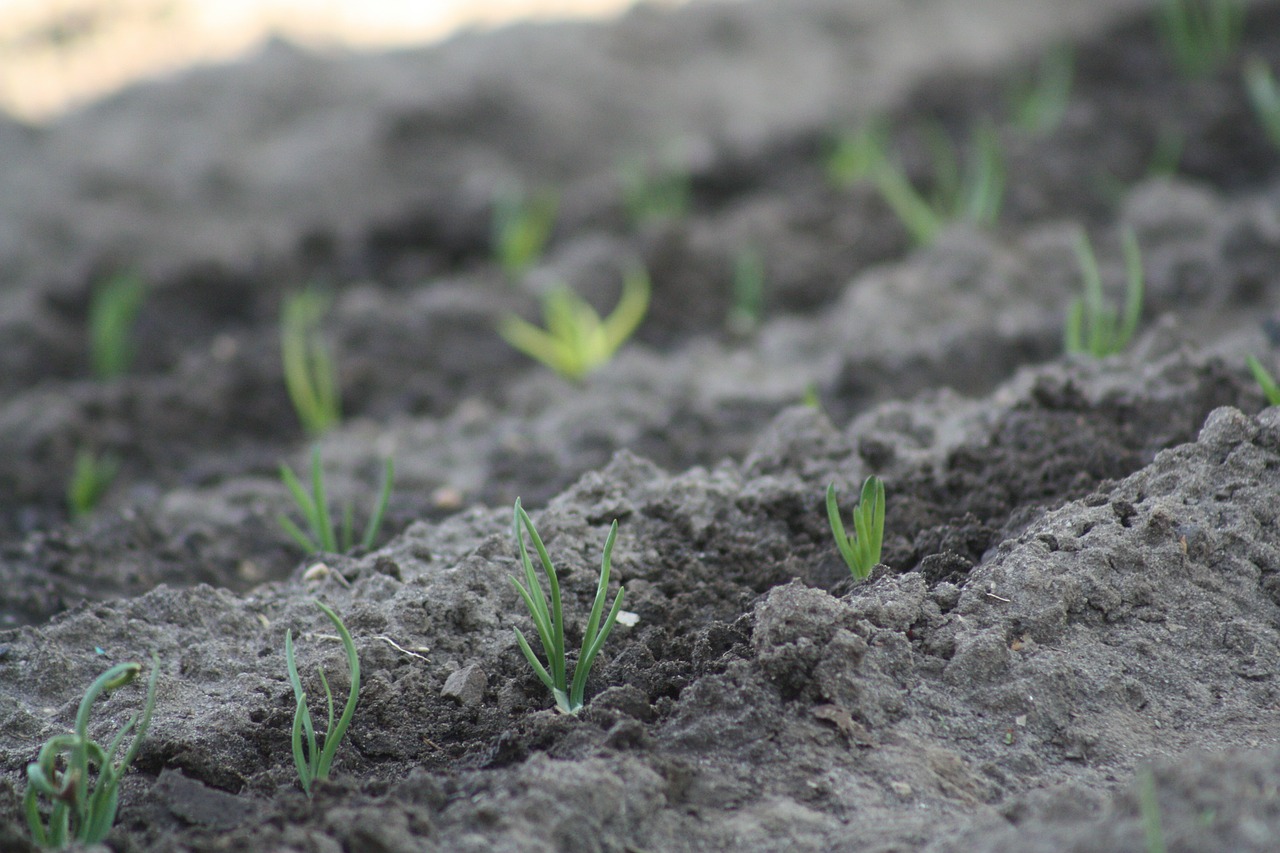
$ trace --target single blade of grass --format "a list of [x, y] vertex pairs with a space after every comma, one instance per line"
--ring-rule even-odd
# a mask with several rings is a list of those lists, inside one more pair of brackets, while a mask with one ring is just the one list
[[93, 373], [100, 379], [111, 379], [127, 374], [135, 355], [132, 336], [137, 317], [145, 297], [145, 283], [137, 273], [124, 273], [112, 277], [94, 291], [89, 311], [90, 349]]
[[604, 548], [601, 571], [593, 604], [585, 631], [570, 693], [570, 703], [579, 708], [582, 704], [582, 697], [590, 667], [597, 651], [610, 630], [621, 605], [621, 595], [617, 596], [612, 610], [603, 627], [600, 622], [607, 596], [607, 589], [611, 566], [611, 556], [617, 532], [617, 520], [612, 523]]
[[759, 326], [762, 320], [764, 307], [765, 273], [763, 257], [755, 247], [747, 247], [738, 251], [734, 259], [732, 297], [732, 304], [726, 319], [726, 326], [731, 334], [743, 337], [753, 333]]
[[66, 494], [68, 509], [73, 519], [83, 518], [95, 509], [119, 472], [119, 459], [111, 453], [98, 454], [86, 448], [81, 448], [76, 455], [73, 472]]
[[1167, 849], [1162, 826], [1162, 817], [1153, 772], [1148, 768], [1143, 768], [1137, 776], [1140, 813], [1143, 825], [1145, 845], [1148, 853], [1167, 853]]
[[1254, 112], [1272, 145], [1280, 150], [1280, 89], [1270, 68], [1262, 57], [1252, 56], [1245, 62], [1243, 76], [1247, 95]]
[[319, 448], [318, 445], [312, 447], [310, 473], [314, 514], [317, 534], [323, 549], [328, 552], [337, 552], [337, 541], [335, 537], [324, 480]]
[[1274, 378], [1255, 356], [1251, 355], [1247, 358], [1248, 366], [1268, 402], [1272, 406], [1280, 405], [1280, 387]]
[[385, 461], [381, 487], [375, 508], [367, 523], [361, 542], [362, 547], [367, 550], [373, 548], [381, 529], [388, 506], [394, 479], [394, 461], [392, 457], [388, 457]]
[[987, 227], [995, 224], [1002, 206], [1005, 187], [1004, 161], [995, 129], [985, 125], [973, 131], [970, 155], [970, 167], [960, 191], [959, 218]]

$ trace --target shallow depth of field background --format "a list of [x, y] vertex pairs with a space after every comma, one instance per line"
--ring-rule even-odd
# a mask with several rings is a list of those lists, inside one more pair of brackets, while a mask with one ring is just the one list
[[[68, 107], [99, 96], [134, 80], [203, 62], [222, 61], [244, 53], [274, 35], [317, 49], [373, 48], [428, 43], [468, 27], [491, 27], [517, 20], [616, 15], [631, 5], [634, 0], [0, 0], [0, 108], [29, 121], [45, 120]], [[674, 5], [685, 0], [646, 0], [655, 5]]]

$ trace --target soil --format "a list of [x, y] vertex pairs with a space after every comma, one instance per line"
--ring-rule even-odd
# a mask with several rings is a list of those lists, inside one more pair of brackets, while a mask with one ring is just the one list
[[[1267, 407], [1244, 358], [1279, 366], [1280, 161], [1242, 94], [1240, 63], [1253, 54], [1280, 68], [1280, 4], [1251, 4], [1240, 54], [1216, 74], [1190, 80], [1170, 64], [1143, 3], [1045, 0], [764, 0], [636, 9], [612, 23], [523, 24], [422, 49], [333, 57], [274, 42], [253, 58], [139, 85], [43, 126], [0, 122], [0, 848], [30, 850], [20, 797], [40, 744], [69, 726], [88, 683], [115, 661], [160, 659], [159, 699], [106, 845], [116, 851], [719, 850], [994, 851], [1270, 851], [1280, 846], [1280, 407]], [[277, 467], [304, 464], [310, 450], [282, 384], [277, 327], [281, 297], [308, 284], [325, 288], [346, 419], [319, 442], [335, 501], [371, 502], [386, 454], [398, 467], [387, 523], [373, 550], [304, 557], [276, 524], [291, 507]], [[973, 122], [990, 121], [1007, 153], [1008, 195], [995, 227], [951, 226], [922, 248], [869, 187], [834, 188], [822, 166], [833, 132], [883, 116], [912, 174], [923, 182], [928, 121], [962, 141]], [[571, 649], [581, 642], [609, 523], [620, 523], [611, 569], [627, 612], [594, 664], [582, 713], [562, 715], [521, 654], [512, 629], [532, 626], [510, 579], [518, 570], [510, 512], [520, 496], [561, 573]], [[634, 340], [583, 383], [568, 382], [507, 346], [493, 329], [507, 311], [535, 317], [538, 293], [562, 280], [605, 309], [636, 258], [653, 279], [653, 307]], [[289, 740], [295, 705], [282, 650], [291, 628], [309, 693], [321, 692], [318, 665], [345, 697], [345, 657], [315, 599], [340, 612], [360, 652], [361, 699], [331, 775], [309, 798], [299, 789]], [[1106, 359], [1062, 355], [1063, 318], [1080, 285], [1073, 245], [1082, 227], [1093, 237], [1110, 293], [1118, 295], [1126, 226], [1142, 245], [1147, 299], [1134, 344]], [[514, 180], [559, 188], [561, 211], [545, 257], [516, 282], [503, 275], [489, 248], [493, 193]], [[110, 382], [90, 378], [86, 323], [93, 286], [118, 270], [136, 270], [147, 282], [135, 369]], [[888, 491], [883, 565], [856, 584], [833, 546], [823, 502], [828, 482], [848, 497], [874, 472]], [[1055, 44], [1074, 49], [1076, 78], [1061, 127], [1034, 137], [1010, 122], [1008, 87]], [[688, 215], [634, 226], [626, 218], [617, 164], [630, 157], [673, 158], [690, 174]], [[63, 499], [78, 449], [116, 454], [121, 471], [94, 512], [72, 520]], [[734, 258], [751, 246], [765, 259], [767, 297], [758, 329], [729, 329]], [[91, 731], [105, 742], [142, 703], [132, 686], [95, 705]], [[1171, 127], [1184, 140], [1174, 169], [1151, 167]]]

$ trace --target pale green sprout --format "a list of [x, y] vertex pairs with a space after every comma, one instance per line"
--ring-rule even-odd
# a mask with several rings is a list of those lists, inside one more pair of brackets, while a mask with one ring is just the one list
[[317, 737], [306, 698], [296, 667], [291, 630], [287, 630], [285, 648], [288, 676], [296, 698], [291, 743], [295, 764], [303, 789], [310, 798], [314, 782], [328, 780], [336, 751], [349, 726], [357, 704], [360, 685], [360, 663], [354, 643], [344, 623], [334, 611], [322, 602], [316, 601], [317, 605], [335, 626], [347, 657], [350, 676], [349, 696], [341, 716], [335, 725], [333, 695], [323, 669], [318, 667], [320, 680], [326, 695], [328, 716], [322, 747], [317, 748]]
[[1249, 355], [1247, 361], [1248, 366], [1253, 376], [1258, 383], [1269, 404], [1273, 406], [1280, 405], [1280, 388], [1274, 378], [1255, 356]]
[[760, 326], [764, 310], [765, 268], [762, 254], [752, 246], [739, 251], [734, 259], [732, 305], [725, 324], [731, 333], [738, 336], [748, 336]]
[[[24, 799], [25, 816], [34, 842], [43, 848], [62, 849], [74, 841], [89, 845], [101, 843], [107, 836], [115, 820], [119, 802], [119, 784], [138, 752], [149, 725], [156, 698], [159, 661], [155, 656], [143, 711], [129, 719], [105, 749], [88, 736], [88, 724], [92, 706], [100, 694], [118, 689], [132, 683], [141, 672], [141, 664], [132, 662], [113, 665], [92, 683], [80, 703], [72, 733], [55, 735], [43, 745], [36, 761], [27, 766], [28, 784]], [[40, 809], [41, 795], [53, 803], [46, 820]], [[125, 738], [132, 729], [133, 738], [123, 756], [117, 758]]]
[[[287, 534], [308, 554], [323, 553], [347, 553], [355, 547], [352, 505], [348, 502], [343, 509], [341, 526], [335, 530], [331, 516], [321, 463], [319, 446], [314, 446], [311, 455], [310, 482], [311, 490], [309, 494], [289, 465], [281, 464], [281, 478], [301, 513], [307, 530], [305, 531], [282, 513], [277, 520]], [[372, 548], [379, 534], [389, 501], [394, 475], [394, 460], [389, 456], [385, 461], [381, 488], [373, 511], [369, 518], [359, 545], [366, 550]]]
[[914, 187], [901, 167], [884, 157], [871, 167], [871, 177], [882, 197], [918, 244], [927, 245], [948, 222], [966, 221], [985, 227], [995, 224], [1002, 206], [1006, 179], [1003, 153], [995, 129], [985, 124], [975, 128], [971, 133], [968, 155], [962, 166], [955, 148], [940, 129], [928, 129], [927, 140], [933, 156], [934, 190], [928, 198]]
[[1256, 56], [1250, 58], [1245, 64], [1243, 74], [1249, 100], [1270, 141], [1275, 147], [1280, 148], [1280, 89], [1271, 70], [1264, 60]]
[[1127, 277], [1126, 300], [1122, 317], [1105, 302], [1097, 261], [1087, 236], [1081, 231], [1076, 244], [1076, 254], [1081, 269], [1084, 295], [1073, 300], [1068, 312], [1064, 336], [1065, 349], [1068, 354], [1086, 354], [1098, 359], [1121, 352], [1134, 335], [1141, 315], [1144, 297], [1144, 276], [1140, 250], [1135, 236], [1131, 229], [1126, 229], [1122, 239]]
[[1033, 74], [1015, 81], [1007, 94], [1014, 123], [1025, 132], [1037, 136], [1046, 134], [1057, 128], [1065, 115], [1069, 101], [1074, 73], [1074, 58], [1071, 48], [1066, 45], [1059, 45], [1049, 50], [1041, 60]]
[[[615, 519], [606, 540], [596, 594], [570, 684], [568, 680], [561, 596], [557, 575], [543, 543], [530, 518], [516, 499], [513, 525], [524, 576], [524, 584], [515, 578], [511, 578], [533, 620], [549, 665], [544, 666], [519, 628], [514, 629], [521, 651], [538, 677], [552, 693], [558, 711], [575, 715], [584, 705], [583, 699], [587, 678], [596, 657], [616, 622], [623, 603], [624, 590], [620, 587], [611, 608], [603, 618], [611, 566], [611, 557], [618, 526]], [[525, 529], [533, 543], [549, 587], [550, 605], [532, 563], [524, 539]]]
[[1237, 50], [1243, 33], [1244, 19], [1244, 6], [1237, 0], [1162, 0], [1157, 13], [1157, 24], [1167, 53], [1171, 56], [1181, 73], [1188, 77], [1200, 77], [1216, 71], [1227, 63]]
[[109, 453], [98, 454], [86, 448], [81, 448], [76, 455], [72, 477], [68, 485], [66, 497], [69, 511], [73, 518], [81, 518], [90, 513], [99, 503], [119, 471], [119, 458]]
[[281, 327], [281, 347], [285, 382], [289, 396], [304, 430], [311, 436], [321, 435], [341, 421], [339, 385], [333, 360], [320, 331], [320, 325], [328, 307], [328, 299], [312, 290], [289, 296], [283, 304]]
[[802, 393], [800, 404], [823, 413], [823, 408], [816, 384], [810, 381], [805, 387]]
[[539, 260], [552, 233], [559, 201], [558, 194], [550, 189], [528, 195], [518, 189], [509, 189], [498, 194], [494, 200], [492, 239], [494, 254], [507, 276], [513, 279], [518, 278]]
[[1137, 775], [1139, 808], [1143, 825], [1145, 846], [1148, 853], [1168, 853], [1162, 825], [1162, 818], [1154, 776], [1150, 768], [1143, 768]]
[[856, 581], [865, 580], [881, 559], [885, 509], [885, 492], [882, 480], [874, 475], [864, 481], [859, 502], [852, 511], [853, 533], [847, 534], [839, 513], [834, 482], [829, 485], [826, 496], [826, 505], [828, 518], [838, 549]]
[[671, 221], [683, 219], [687, 215], [691, 205], [690, 177], [687, 168], [682, 165], [676, 155], [669, 153], [658, 166], [651, 168], [643, 158], [634, 158], [623, 162], [619, 169], [626, 212], [631, 223], [638, 226], [651, 221], [667, 220]]
[[540, 328], [514, 315], [509, 315], [500, 322], [499, 332], [509, 344], [573, 381], [581, 381], [586, 375], [609, 362], [617, 350], [634, 332], [646, 314], [650, 296], [650, 286], [647, 273], [637, 265], [626, 272], [620, 301], [612, 313], [602, 319], [592, 306], [565, 285], [556, 286], [542, 297], [542, 308], [546, 329]]
[[95, 290], [89, 309], [89, 322], [92, 370], [99, 379], [114, 379], [127, 373], [135, 355], [132, 334], [145, 294], [145, 286], [141, 277], [134, 273], [126, 273], [113, 276]]
[[888, 126], [883, 120], [877, 119], [869, 122], [858, 130], [842, 133], [835, 138], [825, 161], [825, 169], [829, 181], [834, 188], [844, 190], [869, 177], [885, 161], [888, 144]]

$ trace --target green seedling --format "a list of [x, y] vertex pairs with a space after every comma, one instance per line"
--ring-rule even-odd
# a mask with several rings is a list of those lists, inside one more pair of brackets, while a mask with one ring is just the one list
[[1188, 77], [1202, 77], [1223, 67], [1237, 51], [1243, 33], [1244, 7], [1238, 0], [1162, 0], [1157, 12], [1156, 22], [1166, 51], [1182, 74]]
[[820, 412], [824, 412], [816, 384], [810, 381], [805, 387], [802, 394], [800, 402], [802, 405]]
[[1260, 57], [1252, 57], [1245, 63], [1243, 74], [1247, 95], [1254, 111], [1273, 146], [1280, 150], [1280, 89], [1270, 68]]
[[135, 354], [132, 333], [145, 296], [145, 286], [141, 277], [133, 273], [114, 275], [94, 291], [89, 311], [89, 325], [92, 369], [96, 377], [104, 380], [116, 378], [128, 372]]
[[549, 189], [529, 195], [518, 189], [511, 189], [497, 195], [494, 202], [492, 228], [492, 245], [495, 256], [508, 278], [517, 279], [540, 259], [553, 230], [559, 199], [558, 194]]
[[509, 315], [500, 322], [499, 332], [509, 344], [573, 381], [581, 381], [587, 374], [609, 362], [617, 350], [634, 332], [647, 312], [651, 290], [647, 273], [638, 266], [626, 271], [620, 303], [607, 318], [602, 319], [592, 306], [564, 285], [552, 289], [542, 299], [542, 308], [546, 329], [540, 328], [514, 315]]
[[[25, 816], [34, 842], [44, 848], [61, 849], [75, 842], [91, 845], [101, 843], [107, 836], [114, 822], [119, 802], [119, 782], [136, 756], [148, 728], [155, 702], [160, 660], [154, 657], [143, 712], [130, 718], [105, 749], [89, 737], [88, 726], [92, 706], [100, 694], [116, 690], [135, 681], [142, 669], [140, 663], [122, 663], [111, 667], [92, 683], [80, 703], [72, 733], [55, 735], [42, 746], [36, 762], [27, 766], [28, 784], [24, 799]], [[133, 738], [123, 756], [117, 757], [130, 730]], [[41, 796], [53, 803], [46, 816], [41, 810]]]
[[886, 160], [889, 141], [888, 125], [882, 120], [877, 119], [867, 123], [859, 130], [842, 133], [835, 138], [826, 157], [825, 170], [829, 182], [836, 190], [846, 190], [872, 176], [875, 169]]
[[879, 477], [871, 476], [864, 481], [859, 502], [852, 511], [854, 534], [846, 534], [837, 504], [835, 483], [829, 484], [826, 496], [826, 506], [829, 521], [838, 549], [856, 581], [865, 580], [881, 559], [885, 508], [885, 492], [883, 484]]
[[316, 601], [317, 605], [334, 624], [347, 656], [350, 675], [349, 695], [342, 714], [335, 726], [333, 695], [323, 669], [318, 667], [320, 680], [326, 695], [328, 716], [322, 747], [317, 750], [317, 738], [309, 710], [308, 702], [297, 671], [293, 647], [291, 629], [286, 632], [285, 650], [288, 674], [296, 699], [295, 712], [292, 729], [292, 750], [301, 785], [310, 798], [314, 782], [328, 780], [336, 751], [350, 724], [357, 704], [360, 685], [360, 665], [358, 655], [350, 634], [339, 616], [322, 602]]
[[1273, 406], [1280, 405], [1280, 388], [1274, 378], [1255, 356], [1250, 355], [1247, 360], [1248, 366], [1269, 404]]
[[1015, 81], [1009, 89], [1008, 98], [1009, 108], [1014, 124], [1026, 133], [1036, 136], [1048, 134], [1060, 125], [1068, 106], [1074, 73], [1074, 56], [1069, 46], [1060, 45], [1049, 50], [1041, 60], [1033, 74]]
[[1145, 845], [1147, 853], [1168, 853], [1163, 830], [1161, 810], [1159, 805], [1154, 775], [1149, 768], [1145, 768], [1138, 773], [1138, 788], [1139, 808], [1143, 826]]
[[732, 304], [726, 320], [726, 326], [731, 334], [744, 337], [757, 330], [762, 320], [764, 307], [765, 271], [763, 258], [757, 249], [745, 248], [736, 254], [734, 261]]
[[[538, 677], [552, 692], [558, 711], [575, 715], [583, 706], [583, 696], [588, 675], [596, 657], [616, 622], [623, 603], [624, 590], [620, 587], [607, 616], [603, 617], [611, 566], [611, 556], [617, 532], [617, 520], [613, 522], [606, 540], [596, 594], [570, 685], [568, 681], [565, 647], [565, 627], [562, 613], [561, 594], [557, 576], [543, 543], [530, 518], [517, 499], [514, 510], [514, 529], [525, 582], [511, 578], [534, 622], [544, 652], [548, 659], [548, 667], [542, 664], [519, 628], [514, 629], [520, 649]], [[530, 559], [524, 537], [526, 529], [540, 559], [550, 592], [550, 606]]]
[[[344, 506], [340, 526], [336, 531], [332, 522], [321, 463], [319, 446], [314, 446], [311, 453], [310, 494], [302, 485], [297, 476], [288, 465], [282, 463], [280, 471], [282, 480], [297, 505], [306, 526], [306, 532], [283, 513], [278, 518], [278, 522], [288, 535], [308, 554], [325, 553], [345, 553], [351, 551], [356, 544], [354, 537], [353, 511], [350, 502]], [[378, 498], [359, 544], [365, 550], [372, 548], [378, 536], [389, 501], [394, 475], [394, 461], [389, 456], [385, 461], [382, 482]]]
[[119, 459], [110, 453], [97, 454], [86, 448], [82, 448], [77, 453], [72, 477], [68, 486], [66, 495], [69, 512], [73, 518], [82, 518], [91, 512], [99, 503], [119, 471]]
[[1064, 334], [1065, 349], [1068, 354], [1086, 354], [1098, 359], [1121, 352], [1128, 344], [1136, 330], [1142, 310], [1144, 295], [1144, 276], [1140, 250], [1134, 233], [1126, 228], [1123, 238], [1123, 248], [1127, 277], [1126, 300], [1122, 319], [1104, 300], [1101, 279], [1094, 253], [1087, 236], [1081, 231], [1076, 244], [1076, 253], [1082, 275], [1084, 294], [1073, 301], [1069, 309]]
[[982, 226], [994, 225], [1002, 205], [1005, 185], [1004, 157], [995, 130], [986, 124], [972, 130], [968, 155], [962, 167], [956, 149], [940, 129], [928, 130], [927, 137], [934, 165], [934, 186], [932, 194], [927, 197], [914, 187], [901, 167], [887, 159], [882, 159], [872, 167], [872, 179], [882, 197], [919, 245], [929, 244], [943, 226], [952, 221], [966, 221]]
[[321, 435], [341, 421], [339, 388], [335, 367], [328, 348], [320, 332], [320, 325], [328, 306], [328, 300], [317, 292], [307, 291], [287, 297], [283, 305], [281, 327], [281, 348], [286, 389], [305, 432], [313, 436]]
[[691, 206], [690, 172], [678, 160], [677, 156], [669, 154], [656, 168], [647, 165], [643, 158], [635, 158], [624, 162], [619, 168], [624, 204], [629, 221], [636, 227], [652, 221], [678, 221], [686, 218]]

